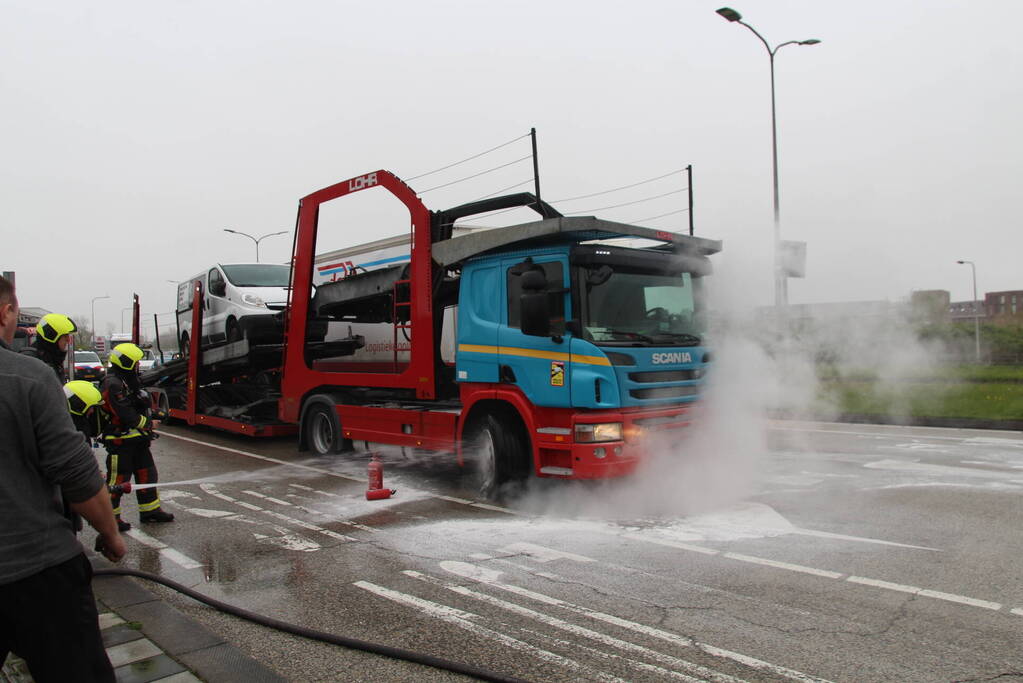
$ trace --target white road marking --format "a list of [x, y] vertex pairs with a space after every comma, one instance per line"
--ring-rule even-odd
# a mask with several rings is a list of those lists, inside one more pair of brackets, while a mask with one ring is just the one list
[[939, 552], [943, 552], [942, 549], [888, 541], [866, 537], [860, 537], [806, 529], [800, 528], [793, 528], [791, 533], [816, 537], [850, 541], [911, 549]]
[[894, 591], [907, 593], [992, 610], [997, 611], [1001, 609], [1002, 605], [998, 603], [976, 599], [958, 595], [925, 589], [919, 587], [899, 584], [856, 576], [848, 576], [846, 581]]
[[726, 552], [721, 555], [727, 558], [749, 563], [756, 564], [778, 568], [796, 572], [836, 579], [842, 577], [842, 573], [808, 567], [800, 565], [782, 562], [735, 553], [730, 552]]
[[175, 549], [168, 546], [161, 541], [147, 534], [136, 528], [132, 528], [124, 533], [146, 546], [153, 548], [159, 551], [160, 555], [186, 569], [193, 569], [203, 567], [203, 564], [198, 562]]
[[632, 659], [613, 653], [586, 646], [580, 643], [558, 638], [526, 628], [520, 630], [548, 641], [557, 643], [567, 649], [586, 652], [590, 657], [623, 662], [638, 669], [659, 675], [687, 681], [698, 680], [679, 672], [670, 670], [654, 665]]
[[583, 563], [595, 562], [596, 560], [588, 557], [567, 552], [557, 550], [536, 544], [524, 542], [510, 544], [501, 548], [500, 547], [499, 552], [515, 555], [526, 555], [541, 563], [545, 563], [556, 560], [565, 559]]
[[[310, 466], [293, 463], [261, 455], [166, 432], [160, 432], [165, 436], [273, 463], [307, 470], [334, 477], [365, 483], [366, 479], [354, 477]], [[605, 533], [640, 541], [713, 556], [724, 554], [717, 550], [669, 540], [644, 536], [636, 533], [624, 533], [608, 531]], [[892, 434], [835, 430], [810, 429], [793, 427], [770, 427], [775, 430], [864, 436], [906, 439], [906, 434]], [[434, 494], [426, 492], [427, 496], [467, 505], [519, 516], [518, 512], [504, 508], [448, 496]], [[974, 606], [994, 605], [995, 603], [962, 596], [954, 596], [963, 599], [953, 601], [962, 604]], [[274, 515], [278, 514], [229, 497], [230, 501], [252, 510]], [[963, 437], [954, 437], [915, 435], [913, 438], [918, 438], [963, 441]], [[823, 535], [827, 532], [814, 532], [804, 529], [800, 529], [793, 532], [809, 535]], [[927, 591], [927, 597], [934, 597], [941, 595], [953, 596], [954, 594], [941, 593], [936, 591]], [[849, 540], [860, 540], [868, 542], [878, 542], [888, 546], [889, 542], [849, 537]], [[829, 570], [812, 570], [812, 567], [803, 569], [811, 569], [810, 573], [825, 576], [821, 573]], [[1023, 609], [1010, 609], [1011, 614], [1023, 615]], [[912, 548], [935, 551], [939, 549], [916, 546], [908, 546]], [[342, 540], [351, 541], [356, 539], [337, 534]], [[301, 522], [281, 515], [279, 516], [293, 523]], [[876, 580], [864, 579], [864, 585], [878, 585], [865, 582]], [[767, 564], [774, 561], [766, 560], [755, 564]], [[784, 568], [777, 565], [769, 565], [778, 568]], [[299, 485], [292, 484], [298, 488], [304, 488]], [[878, 581], [879, 585], [888, 582]], [[324, 494], [334, 496], [337, 494]]]
[[249, 490], [243, 490], [242, 492], [248, 495], [259, 498], [284, 506], [293, 506], [293, 504], [287, 501], [268, 496], [255, 491]]
[[439, 564], [446, 571], [465, 578], [549, 605], [553, 605], [584, 616], [669, 642], [682, 647], [694, 647], [711, 655], [732, 660], [758, 670], [767, 671], [780, 676], [805, 683], [829, 683], [824, 679], [818, 678], [745, 655], [698, 642], [693, 639], [570, 603], [566, 601], [516, 586], [498, 581], [501, 573], [466, 563], [447, 561]]
[[587, 675], [609, 683], [627, 683], [621, 679], [588, 668], [575, 661], [480, 625], [474, 622], [482, 618], [478, 615], [403, 593], [365, 581], [357, 581], [354, 585], [389, 600], [416, 608], [427, 614], [479, 636], [495, 640], [515, 650], [528, 653], [549, 662], [580, 672], [585, 671]]
[[284, 515], [275, 511], [262, 508], [238, 500], [220, 492], [213, 484], [201, 484], [200, 488], [208, 494], [226, 501], [234, 503], [251, 510], [260, 512], [290, 524], [296, 525], [308, 530], [316, 532], [337, 540], [353, 543], [356, 539], [299, 519]]

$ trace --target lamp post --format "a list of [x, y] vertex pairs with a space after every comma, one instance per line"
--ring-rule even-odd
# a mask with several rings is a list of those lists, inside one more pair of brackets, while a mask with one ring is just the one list
[[976, 270], [974, 262], [966, 260], [957, 260], [957, 264], [970, 264], [972, 272], [973, 294], [973, 302], [975, 329], [975, 359], [978, 364], [980, 363], [979, 323], [979, 310], [977, 306]]
[[256, 262], [259, 263], [259, 242], [268, 237], [278, 235], [286, 234], [289, 231], [280, 231], [264, 235], [258, 238], [240, 231], [225, 228], [224, 231], [229, 233], [241, 235], [249, 238], [254, 241], [256, 248]]
[[783, 272], [780, 249], [781, 248], [778, 167], [774, 58], [780, 48], [789, 45], [816, 45], [822, 41], [815, 39], [810, 39], [798, 41], [787, 41], [779, 44], [772, 49], [767, 41], [751, 26], [743, 21], [740, 13], [728, 7], [724, 7], [715, 11], [729, 22], [741, 24], [750, 30], [763, 44], [768, 52], [770, 64], [771, 95], [772, 145], [773, 175], [774, 224], [774, 278], [775, 306], [787, 305], [788, 301], [786, 277]]
[[110, 298], [109, 295], [102, 295], [104, 296], [94, 297], [91, 300], [91, 320], [90, 324], [91, 328], [91, 344], [95, 350], [95, 301], [97, 300]]

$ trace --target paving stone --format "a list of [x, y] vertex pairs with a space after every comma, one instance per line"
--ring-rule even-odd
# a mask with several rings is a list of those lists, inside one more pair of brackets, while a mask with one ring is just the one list
[[179, 658], [187, 667], [203, 680], [224, 683], [240, 682], [249, 683], [289, 683], [286, 679], [241, 652], [234, 645], [224, 644], [184, 654]]
[[126, 624], [121, 624], [116, 626], [106, 629], [101, 632], [103, 643], [105, 648], [109, 648], [118, 645], [140, 639], [144, 637], [141, 631]]
[[196, 650], [207, 648], [224, 643], [223, 639], [163, 601], [155, 601], [119, 608], [119, 613], [124, 619], [141, 623], [146, 636], [158, 644], [162, 650], [173, 656]]
[[99, 614], [99, 623], [100, 629], [106, 629], [121, 624], [125, 623], [123, 619], [115, 613], [106, 611]]
[[155, 595], [135, 582], [120, 576], [102, 576], [93, 578], [92, 585], [93, 591], [95, 595], [107, 609], [111, 609], [120, 612], [120, 607], [156, 600]]
[[166, 655], [161, 654], [156, 656], [136, 661], [115, 669], [117, 683], [149, 683], [153, 681], [164, 680], [169, 676], [183, 672], [187, 673], [182, 665]]
[[159, 680], [159, 683], [203, 683], [201, 679], [197, 678], [193, 673], [186, 671], [182, 672]]
[[107, 648], [107, 653], [112, 666], [116, 669], [126, 664], [162, 654], [159, 648], [148, 639], [144, 638]]

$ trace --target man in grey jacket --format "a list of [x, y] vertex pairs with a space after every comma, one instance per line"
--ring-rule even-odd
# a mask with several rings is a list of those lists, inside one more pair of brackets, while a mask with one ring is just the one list
[[127, 549], [118, 533], [109, 498], [93, 452], [71, 421], [62, 388], [52, 370], [40, 361], [10, 351], [17, 323], [18, 303], [12, 284], [0, 277], [0, 521], [0, 642], [0, 663], [11, 651], [24, 659], [35, 681], [115, 681], [114, 675], [103, 646], [91, 584], [92, 568], [75, 536], [70, 520], [62, 512], [61, 493], [99, 533], [106, 558], [118, 561]]

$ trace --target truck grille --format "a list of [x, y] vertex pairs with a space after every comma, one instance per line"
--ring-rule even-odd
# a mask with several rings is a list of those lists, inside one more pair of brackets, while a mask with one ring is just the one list
[[633, 372], [628, 374], [629, 379], [638, 383], [688, 381], [698, 379], [703, 375], [700, 369], [688, 369], [686, 370], [671, 370], [639, 372]]
[[700, 386], [671, 386], [667, 387], [656, 387], [641, 389], [633, 389], [629, 391], [630, 396], [636, 399], [652, 399], [673, 398], [694, 396], [699, 393]]

